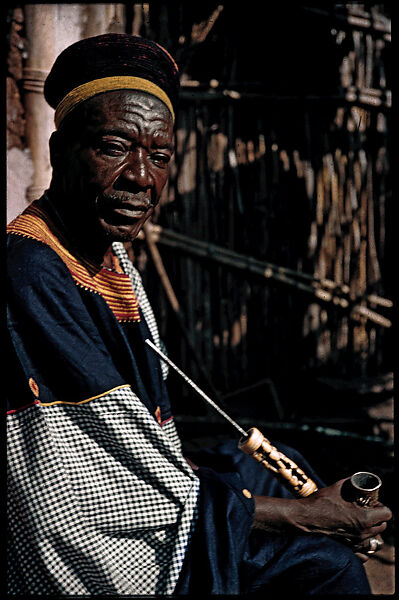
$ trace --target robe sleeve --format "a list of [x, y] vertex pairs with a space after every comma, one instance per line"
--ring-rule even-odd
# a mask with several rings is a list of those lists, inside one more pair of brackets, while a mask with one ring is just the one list
[[108, 348], [88, 309], [87, 302], [96, 302], [95, 294], [80, 290], [73, 280], [69, 271], [57, 254], [44, 244], [30, 239], [19, 238], [11, 240], [8, 257], [8, 332], [10, 336], [12, 349], [23, 369], [26, 381], [34, 382], [35, 395], [43, 402], [66, 401], [80, 401], [127, 383], [115, 364]]

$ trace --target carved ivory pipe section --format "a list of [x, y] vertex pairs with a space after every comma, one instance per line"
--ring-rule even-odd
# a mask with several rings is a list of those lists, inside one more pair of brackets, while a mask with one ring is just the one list
[[294, 462], [283, 454], [269, 442], [257, 428], [251, 428], [244, 437], [240, 439], [238, 446], [240, 450], [249, 455], [263, 465], [264, 467], [273, 472], [299, 497], [304, 497], [314, 493], [318, 489], [314, 481], [307, 476]]

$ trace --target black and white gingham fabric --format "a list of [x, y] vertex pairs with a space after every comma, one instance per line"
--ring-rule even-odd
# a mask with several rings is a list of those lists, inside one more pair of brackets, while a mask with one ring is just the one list
[[[139, 271], [133, 265], [128, 256], [127, 252], [122, 243], [118, 242], [114, 242], [112, 245], [113, 252], [118, 259], [123, 270], [129, 276], [140, 307], [145, 317], [146, 322], [151, 333], [155, 344], [165, 353], [166, 350], [160, 338], [156, 321], [152, 308], [146, 294]], [[161, 361], [161, 367], [164, 379], [167, 378], [169, 367], [164, 361]]]
[[[143, 313], [145, 320], [153, 338], [154, 342], [163, 353], [167, 355], [167, 350], [159, 334], [157, 323], [154, 314], [143, 285], [141, 276], [139, 272], [134, 266], [129, 258], [126, 250], [122, 243], [115, 241], [112, 245], [113, 252], [118, 259], [123, 270], [129, 276], [140, 307]], [[175, 444], [181, 449], [181, 441], [178, 434], [174, 420], [166, 422], [162, 427], [173, 440]], [[166, 380], [169, 372], [169, 368], [168, 364], [161, 360], [160, 362], [163, 379]]]
[[[29, 582], [29, 590], [36, 593], [95, 594], [171, 594], [178, 578], [195, 515], [199, 482], [176, 446], [127, 386], [82, 405], [33, 406], [12, 416], [8, 433], [9, 446], [10, 536], [14, 552], [18, 557], [18, 573]], [[23, 589], [11, 589], [11, 593], [24, 593]]]
[[176, 427], [175, 420], [171, 419], [166, 422], [162, 424], [161, 425], [163, 430], [168, 436], [171, 442], [181, 451], [182, 451], [182, 446], [181, 441]]
[[[125, 595], [172, 594], [178, 578], [186, 550], [196, 520], [199, 481], [181, 454], [181, 446], [173, 421], [168, 421], [162, 428], [127, 385], [79, 405], [57, 404], [46, 406], [37, 404], [8, 416], [9, 559], [11, 563], [9, 593], [14, 594]], [[147, 313], [140, 277], [137, 272], [135, 288], [146, 319]], [[149, 324], [155, 340], [159, 341], [155, 320]]]
[[[167, 350], [159, 334], [157, 323], [154, 314], [143, 285], [141, 276], [139, 272], [134, 266], [129, 258], [126, 250], [122, 243], [115, 241], [112, 245], [113, 252], [118, 259], [123, 270], [129, 276], [140, 307], [142, 311], [149, 329], [153, 338], [154, 342], [163, 353], [167, 355]], [[175, 444], [181, 449], [181, 441], [178, 434], [174, 420], [164, 423], [163, 428], [174, 441]], [[169, 372], [169, 368], [168, 364], [161, 360], [160, 362], [164, 381], [166, 380]]]

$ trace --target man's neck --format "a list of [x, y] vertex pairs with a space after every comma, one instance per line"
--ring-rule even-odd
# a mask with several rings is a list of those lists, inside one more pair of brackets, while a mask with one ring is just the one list
[[76, 218], [76, 214], [66, 208], [69, 206], [67, 202], [61, 203], [55, 191], [50, 189], [45, 195], [46, 203], [47, 207], [51, 212], [55, 218], [63, 234], [70, 244], [75, 247], [82, 256], [99, 265], [104, 266], [112, 265], [112, 261], [111, 257], [112, 251], [112, 244], [109, 240], [105, 240], [100, 231], [93, 226], [87, 224], [80, 213]]
[[114, 267], [113, 253], [112, 249], [112, 245], [110, 245], [106, 251], [103, 258], [102, 266], [107, 268], [109, 269], [113, 269]]

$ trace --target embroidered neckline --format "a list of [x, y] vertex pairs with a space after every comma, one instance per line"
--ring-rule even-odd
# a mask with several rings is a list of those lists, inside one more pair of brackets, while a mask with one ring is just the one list
[[[107, 269], [79, 256], [79, 259], [68, 250], [59, 239], [61, 237], [46, 211], [39, 205], [38, 201], [34, 201], [17, 217], [7, 226], [7, 232], [36, 240], [45, 244], [55, 251], [67, 267], [75, 283], [79, 286], [91, 292], [101, 295], [119, 322], [140, 321], [139, 307], [137, 299], [132, 287], [130, 276], [120, 271], [117, 267], [115, 271]], [[118, 267], [119, 261], [113, 263]]]

